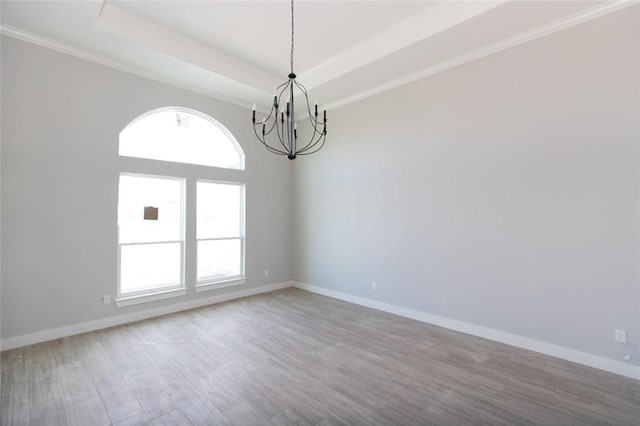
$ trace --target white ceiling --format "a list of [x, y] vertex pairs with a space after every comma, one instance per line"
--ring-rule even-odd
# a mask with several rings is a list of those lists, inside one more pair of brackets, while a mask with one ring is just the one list
[[[2, 1], [2, 33], [113, 67], [245, 106], [257, 101], [263, 108], [269, 104], [274, 88], [286, 79], [289, 69], [290, 29], [290, 5], [288, 1], [116, 1], [112, 0], [60, 1]], [[572, 0], [566, 1], [519, 0], [363, 1], [297, 0], [295, 7], [295, 72], [313, 97], [333, 108], [552, 33], [631, 5], [633, 1]]]

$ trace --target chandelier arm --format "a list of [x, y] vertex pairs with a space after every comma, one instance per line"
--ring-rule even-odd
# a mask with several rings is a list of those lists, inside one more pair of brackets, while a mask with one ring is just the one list
[[[276, 125], [277, 121], [277, 118], [275, 118], [272, 125], [271, 126], [268, 131], [265, 132], [265, 135], [267, 135], [271, 133]], [[265, 120], [264, 124], [268, 123]]]
[[319, 122], [311, 120], [309, 120], [310, 124], [311, 124], [312, 130], [311, 136], [308, 143], [304, 147], [299, 150], [299, 152], [305, 152], [309, 150], [314, 148], [315, 145], [319, 142], [322, 137], [326, 135], [326, 122], [322, 123], [323, 125], [323, 130], [321, 131], [318, 130]]
[[283, 140], [284, 128], [284, 121], [281, 121], [281, 130], [276, 124], [276, 130], [278, 138], [278, 139], [280, 143], [284, 149], [289, 154], [290, 152], [288, 151], [286, 146]]
[[288, 155], [286, 152], [278, 151], [280, 150], [275, 150], [270, 147], [267, 145], [266, 147], [268, 151], [274, 154], [283, 156]]
[[[280, 98], [284, 90], [286, 90], [286, 86], [290, 83], [287, 81], [278, 86], [276, 89], [276, 92], [282, 88], [283, 88], [280, 92], [280, 94], [276, 96], [278, 104], [280, 100]], [[268, 121], [271, 117], [273, 114], [275, 109], [276, 115], [277, 117], [277, 109], [276, 107], [277, 103], [275, 102], [271, 105], [271, 109], [268, 116], [265, 119], [265, 121]]]
[[294, 85], [291, 85], [290, 88], [291, 115], [291, 121], [289, 127], [290, 136], [289, 143], [290, 141], [291, 150], [294, 154], [297, 150], [297, 130], [296, 128], [297, 124], [295, 119], [294, 96]]
[[[264, 135], [263, 136], [269, 135], [273, 130], [274, 125], [271, 125], [271, 128], [268, 130], [266, 130], [266, 126], [267, 122], [265, 121], [261, 121], [263, 122], [259, 122], [258, 125], [262, 124], [265, 128], [264, 132], [260, 132]], [[256, 129], [256, 125], [254, 124], [254, 131], [258, 132], [255, 129]], [[264, 140], [266, 141], [266, 137]]]
[[[257, 128], [255, 123], [253, 127], [253, 128], [256, 135], [259, 141], [263, 143], [263, 144], [265, 143], [265, 139], [260, 137], [260, 133], [257, 132]], [[260, 124], [262, 124], [261, 122]], [[263, 135], [264, 137], [264, 134]]]
[[263, 122], [266, 123], [271, 117], [275, 108], [275, 105], [272, 105], [271, 109], [268, 115], [264, 118]]
[[[278, 86], [277, 85], [276, 91], [283, 87], [288, 85], [289, 84], [289, 80], [288, 80], [284, 82]], [[281, 92], [282, 94], [282, 91]]]
[[291, 114], [288, 116], [286, 121], [287, 127], [287, 143], [289, 150], [291, 153], [295, 153], [295, 137], [293, 129], [295, 121], [294, 118], [293, 109], [293, 105], [291, 109]]
[[265, 148], [270, 152], [274, 154], [281, 155], [287, 155], [287, 153], [279, 150], [274, 149], [268, 145], [265, 145]]
[[[322, 122], [314, 121], [316, 122], [312, 122], [313, 126], [314, 134], [322, 135], [326, 133], [326, 122]], [[319, 124], [323, 126], [323, 131], [319, 131], [318, 128]]]
[[308, 93], [305, 86], [298, 82], [294, 80], [294, 83], [302, 93], [305, 97], [307, 105], [307, 109], [310, 113], [309, 101], [308, 97]]
[[253, 126], [254, 134], [255, 134], [257, 138], [261, 143], [266, 145], [265, 140], [262, 138], [260, 136], [256, 129], [255, 125]]
[[[317, 122], [310, 122], [312, 123], [313, 131], [309, 145], [317, 143], [317, 139], [316, 142], [312, 142], [315, 137], [322, 138], [320, 137], [326, 136], [326, 122], [319, 122], [315, 121]], [[322, 131], [318, 130], [318, 128], [321, 123], [322, 125]]]
[[300, 152], [305, 152], [313, 148], [319, 141], [322, 137], [323, 136], [322, 134], [318, 132], [317, 134], [313, 133], [308, 143], [301, 149], [300, 148]]
[[277, 150], [274, 149], [267, 144], [264, 144], [263, 142], [264, 147], [270, 152], [274, 154], [281, 155], [287, 155], [287, 153]]
[[295, 84], [305, 96], [307, 99], [308, 101], [308, 93], [305, 86], [300, 83], [296, 81], [294, 81]]
[[[280, 140], [281, 143], [285, 149], [289, 154], [293, 154], [293, 149], [291, 129], [291, 121], [293, 114], [293, 107], [291, 94], [291, 90], [289, 90], [288, 98], [285, 102], [288, 106], [284, 114], [286, 117], [285, 121], [281, 122], [281, 128], [286, 124], [286, 134], [283, 128], [282, 128], [282, 136]], [[296, 81], [291, 77], [284, 84], [279, 87], [282, 87], [279, 97], [279, 100], [282, 99], [283, 94], [292, 87], [292, 81]]]
[[254, 132], [258, 140], [264, 145], [266, 149], [273, 153], [281, 155], [286, 155], [287, 153], [274, 148], [269, 145], [265, 140], [265, 139], [260, 138], [260, 136], [258, 132], [256, 130], [254, 125]]
[[309, 115], [309, 120], [312, 124], [316, 125], [320, 125], [323, 124], [323, 121], [315, 119], [313, 116], [314, 115]]
[[279, 148], [273, 146], [267, 142], [265, 138], [263, 143], [274, 152], [277, 152], [284, 155], [289, 153], [288, 152], [287, 148], [285, 145], [282, 140], [277, 124], [277, 120], [275, 120], [271, 129], [268, 133], [265, 133], [265, 135], [272, 132], [274, 127], [276, 129], [277, 137], [278, 135], [278, 140], [282, 146], [284, 150], [280, 150]]
[[278, 91], [280, 91], [278, 95], [277, 94], [277, 98], [279, 106], [281, 105], [281, 98], [283, 93], [286, 89], [290, 83], [290, 80], [288, 80], [281, 84], [277, 87], [275, 92], [278, 93]]
[[[275, 108], [276, 104], [281, 110], [281, 115], [283, 106], [282, 99], [283, 94], [291, 84], [291, 78], [277, 87], [276, 92], [277, 103], [273, 105]], [[278, 129], [277, 124], [279, 120], [277, 107], [276, 109], [274, 125], [278, 134], [278, 138], [280, 143], [285, 150], [290, 154], [290, 151], [285, 144], [284, 139], [284, 129]], [[281, 122], [281, 126], [282, 128], [285, 122]], [[287, 124], [289, 119], [289, 116], [287, 116]]]
[[285, 149], [289, 151], [291, 150], [290, 147], [289, 123], [289, 117], [288, 117], [285, 112], [285, 120], [281, 125], [283, 126], [282, 131], [282, 141], [285, 146]]
[[268, 144], [267, 143], [263, 143], [263, 144], [268, 151], [275, 154], [282, 155], [287, 155], [287, 153], [283, 151], [281, 151], [272, 147]]
[[312, 124], [317, 125], [322, 125], [323, 123], [323, 121], [322, 120], [318, 120], [313, 117], [313, 115], [309, 115], [309, 120]]
[[318, 124], [320, 123], [315, 123], [310, 121], [312, 124], [313, 130], [312, 135], [310, 139], [308, 144], [299, 151], [303, 153], [314, 148], [318, 143], [322, 139], [326, 139], [326, 122], [323, 123], [323, 130], [321, 131], [318, 130]]
[[[277, 87], [276, 91], [277, 95], [277, 101], [278, 107], [282, 110], [283, 106], [282, 99], [283, 94], [287, 89], [290, 84], [290, 80], [288, 80]], [[286, 104], [287, 101], [285, 99], [284, 103]], [[276, 118], [278, 113], [276, 110]]]
[[307, 110], [309, 117], [314, 118], [314, 121], [316, 121], [311, 111], [309, 104], [308, 94], [306, 89], [303, 84], [296, 82], [298, 81], [294, 81], [295, 84], [302, 93], [304, 95], [306, 102]]
[[325, 123], [321, 120], [318, 120], [314, 118], [312, 114], [310, 114], [309, 117], [309, 121], [313, 124], [317, 126], [317, 125], [321, 125]]
[[309, 151], [314, 149], [318, 143], [326, 137], [325, 135], [322, 135], [317, 137], [317, 139], [313, 138], [311, 142], [309, 144], [299, 151], [299, 153], [303, 154], [308, 152]]
[[300, 155], [308, 155], [313, 154], [317, 152], [323, 148], [326, 140], [326, 135], [325, 135], [321, 138], [322, 140], [322, 142], [319, 147], [312, 151], [308, 152], [302, 152], [298, 154]]
[[316, 119], [315, 114], [312, 113], [310, 108], [308, 94], [306, 89], [302, 84], [297, 82], [298, 81], [294, 81], [295, 84], [305, 97], [308, 114], [310, 121], [312, 121], [317, 124], [323, 124], [323, 122]]
[[[308, 143], [297, 152], [304, 152], [312, 148], [319, 140], [322, 137], [323, 133], [318, 131], [317, 129], [317, 125], [312, 123], [313, 131], [310, 138]], [[315, 138], [317, 137], [318, 139]]]

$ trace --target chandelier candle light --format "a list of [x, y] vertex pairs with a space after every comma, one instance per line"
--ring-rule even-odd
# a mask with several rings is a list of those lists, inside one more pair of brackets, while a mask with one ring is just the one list
[[[286, 155], [289, 160], [293, 160], [299, 155], [308, 155], [319, 151], [324, 145], [327, 132], [327, 120], [326, 107], [323, 111], [322, 118], [319, 119], [317, 100], [312, 111], [309, 105], [308, 93], [305, 87], [296, 81], [293, 65], [294, 49], [294, 1], [291, 0], [291, 46], [290, 63], [291, 69], [286, 82], [277, 87], [275, 92], [271, 111], [262, 121], [256, 122], [256, 103], [253, 104], [252, 113], [253, 128], [257, 138], [270, 152], [280, 155]], [[294, 105], [294, 88], [299, 94], [303, 94], [312, 133], [308, 141], [298, 147], [298, 133]], [[278, 140], [272, 137], [272, 142], [267, 142], [268, 136], [275, 131]]]

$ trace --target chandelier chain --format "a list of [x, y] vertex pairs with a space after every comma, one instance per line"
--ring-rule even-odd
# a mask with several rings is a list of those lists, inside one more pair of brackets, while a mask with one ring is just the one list
[[291, 0], [291, 46], [290, 61], [291, 73], [293, 73], [293, 69], [294, 65], [293, 66], [294, 58], [294, 0]]

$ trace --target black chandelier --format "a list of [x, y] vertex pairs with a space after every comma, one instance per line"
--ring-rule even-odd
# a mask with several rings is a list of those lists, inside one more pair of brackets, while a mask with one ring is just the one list
[[[290, 62], [291, 70], [287, 81], [276, 88], [271, 111], [262, 121], [256, 122], [256, 103], [253, 104], [252, 117], [254, 132], [259, 141], [272, 153], [280, 155], [286, 155], [289, 160], [293, 160], [299, 155], [308, 155], [319, 151], [324, 145], [326, 138], [327, 130], [326, 126], [327, 120], [326, 108], [324, 109], [322, 119], [319, 119], [318, 106], [316, 101], [312, 112], [309, 103], [308, 94], [305, 87], [296, 81], [293, 65], [294, 51], [294, 1], [291, 0], [291, 47]], [[294, 88], [304, 96], [309, 121], [312, 130], [310, 139], [305, 143], [298, 145], [298, 133], [294, 105]], [[277, 137], [277, 141], [272, 137], [272, 144], [266, 139], [274, 130]]]

